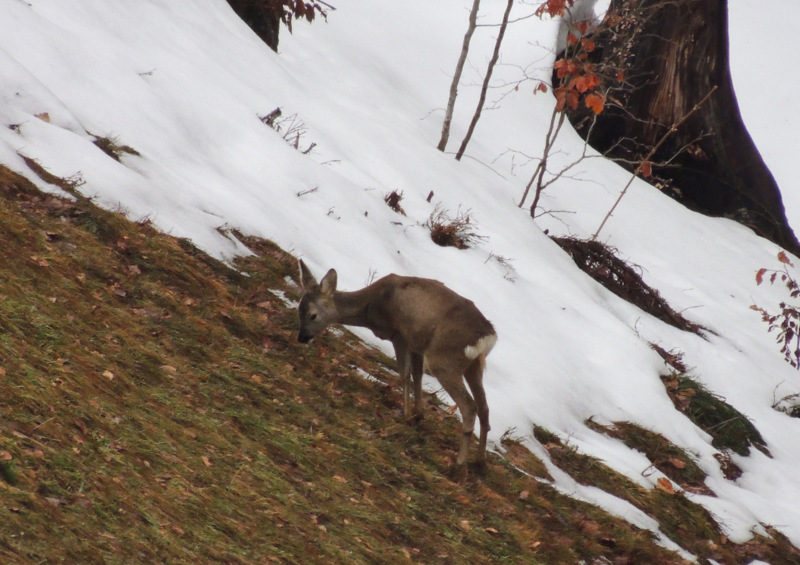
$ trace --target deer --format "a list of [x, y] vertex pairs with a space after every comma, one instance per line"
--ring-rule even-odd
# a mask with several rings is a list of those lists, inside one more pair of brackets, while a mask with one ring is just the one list
[[[306, 344], [333, 323], [368, 328], [380, 339], [389, 340], [393, 345], [403, 389], [403, 412], [406, 420], [418, 422], [423, 418], [422, 372], [434, 376], [455, 403], [461, 415], [463, 433], [453, 472], [458, 479], [464, 478], [476, 416], [481, 426], [475, 465], [479, 471], [485, 471], [487, 435], [490, 429], [489, 412], [483, 381], [487, 356], [496, 344], [497, 335], [493, 326], [472, 302], [436, 280], [390, 274], [355, 292], [337, 291], [337, 272], [331, 268], [319, 283], [300, 259], [300, 283], [305, 293], [298, 304], [299, 324], [298, 341]], [[410, 389], [412, 378], [414, 391], [414, 414], [410, 413]]]

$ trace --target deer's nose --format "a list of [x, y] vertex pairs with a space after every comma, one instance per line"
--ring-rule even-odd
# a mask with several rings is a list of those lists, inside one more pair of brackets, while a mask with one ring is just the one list
[[301, 343], [307, 343], [312, 339], [311, 335], [304, 331], [300, 331], [298, 335], [298, 341]]

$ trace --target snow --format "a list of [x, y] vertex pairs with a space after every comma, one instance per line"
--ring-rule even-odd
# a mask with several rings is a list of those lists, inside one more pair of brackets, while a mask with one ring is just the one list
[[[554, 467], [532, 435], [533, 424], [544, 427], [650, 489], [658, 478], [643, 455], [585, 426], [584, 420], [633, 422], [662, 434], [694, 455], [716, 497], [690, 495], [715, 515], [732, 541], [743, 542], [770, 524], [800, 546], [800, 422], [771, 407], [782, 397], [800, 392], [800, 375], [786, 363], [751, 303], [774, 310], [785, 297], [782, 288], [754, 284], [757, 269], [777, 267], [777, 247], [734, 222], [694, 215], [643, 182], [635, 182], [600, 236], [626, 259], [640, 266], [645, 280], [691, 320], [712, 330], [703, 338], [674, 329], [611, 294], [582, 273], [542, 230], [588, 238], [595, 232], [630, 175], [599, 157], [588, 158], [546, 191], [541, 204], [553, 213], [532, 221], [526, 209], [516, 207], [542, 147], [553, 104], [550, 95], [532, 95], [538, 79], [548, 79], [558, 24], [529, 17], [509, 27], [488, 104], [463, 161], [453, 158], [474, 109], [503, 5], [485, 2], [459, 93], [448, 152], [436, 151], [451, 76], [465, 29], [470, 0], [336, 1], [327, 22], [296, 23], [293, 36], [282, 30], [279, 55], [266, 48], [221, 0], [109, 2], [102, 0], [3, 0], [0, 27], [0, 160], [47, 191], [59, 191], [35, 177], [19, 156], [33, 158], [55, 175], [82, 179], [81, 191], [108, 208], [122, 207], [133, 219], [147, 217], [162, 230], [191, 240], [223, 260], [248, 251], [220, 227], [270, 239], [304, 259], [318, 276], [335, 266], [340, 288], [355, 289], [388, 272], [436, 278], [470, 299], [492, 320], [500, 335], [485, 376], [495, 443], [509, 429], [547, 462], [557, 487], [658, 533], [657, 523], [623, 501], [577, 483]], [[800, 16], [795, 0], [774, 0], [781, 6], [768, 14], [753, 0], [730, 3], [733, 74], [745, 121], [781, 187], [790, 219], [800, 220], [800, 192], [790, 169], [797, 146], [797, 116], [787, 116], [789, 93], [767, 87], [790, 50], [775, 58], [774, 38], [791, 37], [788, 26]], [[694, 378], [748, 416], [766, 439], [772, 459], [754, 450], [749, 457], [732, 456], [745, 473], [736, 482], [723, 478], [710, 437], [674, 409], [658, 376], [667, 370], [650, 343], [681, 353]], [[423, 225], [436, 205], [467, 213], [483, 241], [465, 252], [433, 245]], [[308, 156], [296, 150], [259, 119], [278, 107], [304, 124], [303, 147], [317, 143]], [[572, 130], [564, 129], [553, 159], [556, 167], [573, 162], [584, 146]], [[114, 162], [92, 143], [94, 136], [111, 137], [139, 152]], [[406, 218], [392, 211], [382, 199], [391, 190], [403, 191]], [[531, 6], [517, 5], [512, 17], [531, 13]], [[381, 347], [385, 345], [363, 330], [361, 336]], [[657, 535], [670, 548], [680, 542]]]

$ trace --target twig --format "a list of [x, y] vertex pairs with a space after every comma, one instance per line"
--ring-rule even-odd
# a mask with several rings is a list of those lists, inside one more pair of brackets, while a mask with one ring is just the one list
[[639, 164], [626, 185], [592, 237], [592, 241], [596, 240], [606, 223], [609, 219], [632, 184], [634, 180], [642, 171], [645, 163], [649, 163], [651, 159], [658, 150], [666, 141], [668, 137], [672, 134], [692, 115], [714, 94], [718, 87], [715, 85], [694, 107], [677, 122], [672, 125], [669, 129], [652, 148], [645, 158]]

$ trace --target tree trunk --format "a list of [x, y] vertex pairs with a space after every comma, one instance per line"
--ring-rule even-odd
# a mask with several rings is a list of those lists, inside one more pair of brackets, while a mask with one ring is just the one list
[[277, 52], [279, 37], [279, 32], [281, 20], [280, 16], [283, 10], [283, 6], [274, 2], [256, 2], [252, 0], [228, 0], [228, 3], [235, 12], [272, 50]]
[[510, 12], [513, 6], [514, 0], [508, 0], [496, 41], [493, 53], [487, 68], [479, 98], [478, 104], [466, 134], [458, 151], [455, 158], [460, 161], [473, 134], [478, 121], [481, 115], [494, 68], [499, 58], [500, 50], [502, 42], [508, 23]]
[[471, 38], [477, 26], [477, 15], [479, 10], [480, 0], [474, 0], [470, 14], [468, 28], [465, 34], [462, 44], [462, 48], [451, 84], [441, 137], [437, 147], [440, 151], [444, 152], [448, 141], [454, 108], [459, 85], [469, 49]]
[[[729, 70], [727, 0], [612, 0], [608, 13], [620, 18], [606, 20], [593, 36], [598, 48], [592, 54], [600, 72], [612, 73], [602, 86], [609, 89], [605, 111], [597, 117], [589, 141], [592, 146], [634, 170], [642, 159], [670, 127], [680, 121], [714, 86], [718, 87], [714, 95], [671, 136], [653, 158], [652, 178], [668, 194], [688, 207], [709, 215], [733, 218], [795, 254], [800, 253], [800, 245], [787, 221], [779, 189], [742, 122]], [[585, 137], [593, 118], [590, 111], [582, 107], [568, 117]]]

